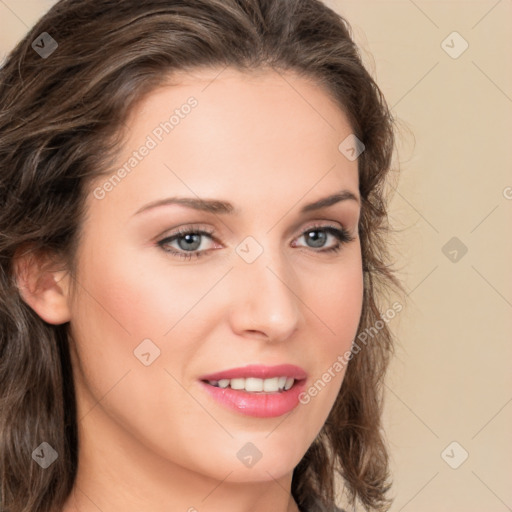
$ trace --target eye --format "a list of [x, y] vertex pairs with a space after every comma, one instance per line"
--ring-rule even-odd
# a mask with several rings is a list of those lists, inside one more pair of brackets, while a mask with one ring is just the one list
[[[344, 228], [339, 228], [328, 225], [315, 225], [308, 228], [299, 238], [305, 237], [306, 243], [312, 248], [322, 250], [314, 251], [323, 253], [328, 252], [337, 252], [341, 249], [342, 245], [356, 239]], [[329, 236], [334, 238], [334, 244], [326, 248], [324, 247]]]
[[[195, 259], [205, 255], [210, 254], [210, 250], [203, 247], [203, 242], [206, 237], [214, 242], [213, 231], [193, 228], [189, 227], [178, 230], [171, 235], [157, 242], [157, 245], [167, 252], [176, 257], [189, 260], [193, 258]], [[297, 240], [304, 237], [309, 247], [315, 252], [323, 253], [339, 251], [343, 244], [347, 243], [356, 239], [345, 229], [327, 225], [316, 225], [308, 228]], [[324, 246], [329, 237], [333, 237], [334, 244], [326, 248]]]
[[[202, 245], [203, 240], [206, 236], [212, 240], [213, 231], [199, 230], [197, 229], [187, 228], [180, 230], [158, 242], [158, 244], [164, 251], [168, 252], [172, 255], [184, 259], [190, 259], [200, 257], [207, 253], [206, 249], [196, 252]], [[170, 246], [171, 243], [177, 243], [177, 249]]]

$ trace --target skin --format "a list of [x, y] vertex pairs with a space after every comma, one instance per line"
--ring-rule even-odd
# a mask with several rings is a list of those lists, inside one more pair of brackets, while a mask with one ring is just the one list
[[[326, 92], [313, 82], [289, 73], [262, 71], [247, 73], [217, 69], [192, 72], [151, 93], [131, 112], [126, 142], [112, 171], [123, 165], [159, 124], [192, 95], [199, 103], [124, 179], [100, 200], [91, 191], [105, 183], [105, 176], [92, 184], [77, 260], [75, 290], [69, 273], [55, 271], [40, 278], [40, 292], [25, 292], [26, 301], [49, 323], [71, 322], [73, 367], [78, 405], [80, 457], [77, 481], [63, 512], [172, 511], [225, 512], [298, 511], [290, 494], [292, 473], [325, 422], [341, 386], [343, 369], [306, 405], [301, 404], [290, 414], [275, 418], [252, 418], [217, 404], [202, 389], [197, 379], [206, 374], [250, 364], [296, 364], [308, 373], [308, 388], [350, 347], [357, 331], [363, 296], [362, 260], [358, 232], [360, 202], [350, 199], [303, 215], [298, 212], [304, 205], [345, 189], [359, 197], [357, 161], [349, 161], [337, 147], [352, 131], [346, 117]], [[203, 236], [199, 250], [209, 252], [198, 259], [185, 260], [167, 253], [157, 242], [173, 234], [178, 226], [215, 230], [211, 238]], [[162, 206], [134, 215], [143, 205], [171, 196], [229, 200], [240, 214], [212, 214], [177, 205]], [[304, 233], [315, 224], [345, 228], [355, 239], [341, 245], [340, 252], [320, 253], [338, 243], [329, 233], [322, 247], [313, 246]], [[255, 261], [247, 264], [234, 249], [249, 235], [264, 249]], [[133, 354], [143, 339], [150, 339], [160, 350], [160, 356], [146, 367]], [[264, 455], [251, 469], [241, 463], [236, 454], [249, 441]], [[186, 253], [184, 240], [170, 243], [172, 249]]]

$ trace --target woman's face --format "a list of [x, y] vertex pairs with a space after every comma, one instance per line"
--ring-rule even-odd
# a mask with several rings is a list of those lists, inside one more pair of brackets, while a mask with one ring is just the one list
[[[338, 147], [352, 132], [347, 119], [322, 88], [294, 75], [271, 72], [244, 74], [230, 69], [203, 71], [180, 77], [179, 84], [158, 89], [137, 106], [127, 123], [128, 139], [110, 175], [92, 183], [77, 261], [77, 290], [70, 305], [73, 358], [82, 444], [103, 453], [137, 454], [138, 460], [158, 462], [160, 468], [177, 467], [216, 479], [237, 482], [262, 481], [289, 476], [323, 426], [342, 384], [345, 367], [336, 363], [351, 347], [361, 314], [363, 285], [358, 223], [360, 211], [357, 160], [347, 157]], [[341, 196], [318, 207], [308, 206], [336, 194]], [[84, 457], [95, 457], [90, 449]]]

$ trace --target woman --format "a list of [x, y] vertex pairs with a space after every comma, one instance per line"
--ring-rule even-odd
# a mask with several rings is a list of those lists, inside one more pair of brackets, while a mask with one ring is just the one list
[[[384, 188], [393, 149], [393, 122], [380, 91], [363, 66], [346, 21], [317, 0], [123, 0], [61, 0], [36, 25], [9, 55], [0, 72], [1, 329], [0, 348], [0, 509], [11, 512], [165, 511], [298, 511], [335, 510], [339, 474], [349, 504], [361, 503], [367, 510], [388, 510], [390, 485], [387, 453], [381, 430], [381, 386], [393, 340], [379, 313], [377, 292], [399, 284], [386, 262], [386, 207]], [[370, 340], [365, 334], [377, 321], [384, 325]]]

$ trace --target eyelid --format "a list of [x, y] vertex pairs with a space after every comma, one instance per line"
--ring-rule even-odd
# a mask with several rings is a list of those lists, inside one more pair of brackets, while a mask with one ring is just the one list
[[188, 233], [192, 232], [197, 233], [203, 232], [213, 237], [213, 235], [216, 231], [215, 228], [198, 224], [185, 224], [176, 227], [172, 229], [164, 231], [164, 232], [156, 237], [155, 236], [155, 240], [161, 240], [173, 237], [184, 233]]
[[[162, 240], [173, 237], [178, 235], [192, 232], [197, 233], [203, 232], [209, 235], [214, 240], [218, 242], [218, 238], [214, 236], [216, 232], [215, 228], [197, 223], [191, 224], [184, 224], [170, 230], [168, 230], [155, 238], [155, 240]], [[303, 235], [306, 232], [313, 229], [324, 229], [329, 227], [347, 232], [349, 235], [350, 230], [344, 225], [341, 222], [328, 220], [324, 220], [308, 221], [301, 229], [297, 231], [294, 229], [295, 234], [293, 239]]]
[[356, 225], [354, 229], [349, 228], [348, 226], [338, 221], [321, 220], [319, 221], [313, 221], [300, 230], [298, 237], [309, 231], [316, 229], [326, 229], [330, 228], [341, 231], [351, 240], [354, 240], [357, 236], [358, 226]]

